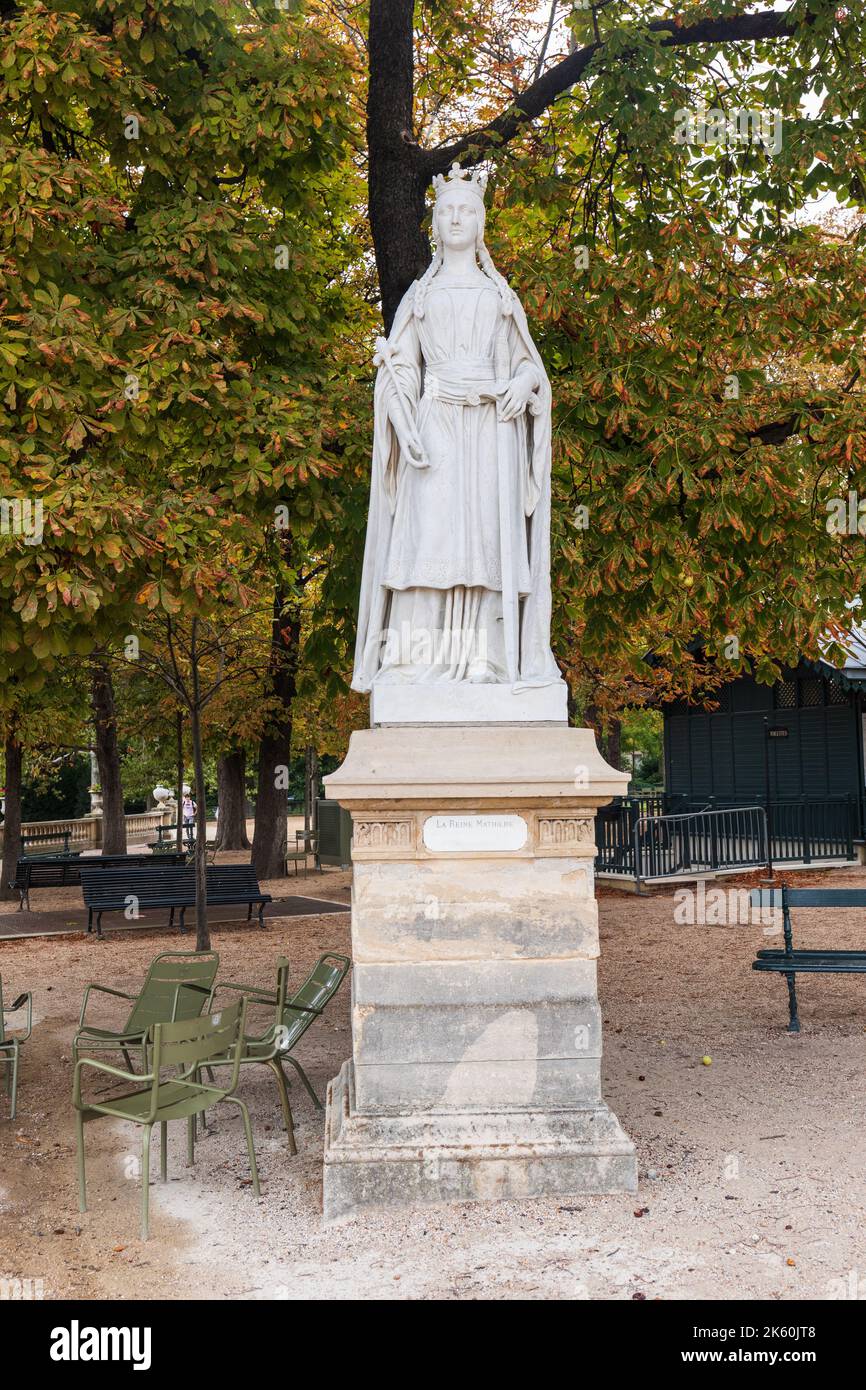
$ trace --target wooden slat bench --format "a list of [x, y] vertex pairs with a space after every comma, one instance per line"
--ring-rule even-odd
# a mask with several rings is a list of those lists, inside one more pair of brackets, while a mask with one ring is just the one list
[[[170, 910], [168, 926], [173, 926], [175, 910], [180, 910], [179, 930], [185, 931], [185, 911], [195, 905], [195, 870], [193, 865], [170, 865], [165, 862], [166, 856], [159, 855], [136, 867], [115, 867], [91, 872], [88, 865], [82, 864], [81, 880], [85, 904], [88, 909], [88, 931], [92, 930], [95, 913], [97, 936], [101, 937], [101, 918], [105, 912], [166, 908]], [[262, 892], [251, 865], [207, 866], [207, 906], [248, 904], [248, 922], [256, 905], [260, 927], [264, 928], [263, 912], [266, 904], [272, 901], [271, 895]]]
[[[77, 855], [63, 855], [20, 858], [17, 862], [16, 875], [10, 886], [20, 892], [19, 911], [30, 907], [29, 896], [31, 889], [55, 887], [79, 886], [81, 882], [80, 872], [83, 864], [100, 871], [116, 866], [124, 867], [150, 863], [152, 855], [132, 854], [125, 856], [90, 856], [82, 859]], [[185, 856], [174, 854], [175, 862], [185, 863]], [[159, 862], [163, 864], [168, 856], [162, 855]]]
[[752, 906], [765, 909], [781, 907], [783, 916], [784, 949], [760, 949], [752, 967], [755, 971], [784, 973], [787, 982], [789, 1001], [789, 1032], [800, 1032], [800, 1024], [794, 978], [799, 973], [866, 973], [866, 950], [795, 949], [793, 945], [790, 908], [866, 907], [866, 889], [819, 888], [793, 889], [784, 885], [778, 889], [754, 889], [750, 894]]

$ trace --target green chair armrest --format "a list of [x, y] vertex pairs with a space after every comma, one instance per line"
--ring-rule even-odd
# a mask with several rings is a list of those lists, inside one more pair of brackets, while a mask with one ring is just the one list
[[75, 1108], [82, 1108], [81, 1097], [81, 1073], [84, 1066], [109, 1075], [121, 1080], [140, 1083], [145, 1082], [154, 1082], [154, 1073], [138, 1074], [121, 1069], [95, 1059], [85, 1058], [80, 1058], [75, 1066], [73, 1088], [73, 1104]]
[[283, 1025], [274, 1023], [260, 1035], [256, 1035], [244, 1033], [242, 1041], [245, 1047], [247, 1044], [262, 1048], [270, 1046], [275, 1055], [277, 1049], [276, 1045], [279, 1032]]
[[139, 996], [131, 994], [95, 983], [91, 983], [86, 987], [79, 1019], [79, 1028], [83, 1027], [84, 1023], [86, 1010], [91, 992], [96, 991], [128, 1000], [133, 1003]]
[[214, 994], [220, 989], [231, 989], [255, 996], [263, 1002], [276, 1003], [276, 993], [270, 990], [266, 990], [259, 987], [248, 985], [241, 982], [221, 981], [214, 986]]
[[3, 1010], [3, 1014], [13, 1013], [27, 1003], [27, 1019], [26, 1032], [21, 1036], [16, 1039], [19, 1043], [23, 1043], [31, 1036], [32, 1028], [32, 994], [29, 992], [24, 992], [16, 998], [14, 1002]]

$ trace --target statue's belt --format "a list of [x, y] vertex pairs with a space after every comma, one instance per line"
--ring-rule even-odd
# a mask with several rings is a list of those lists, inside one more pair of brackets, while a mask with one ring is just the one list
[[484, 402], [495, 402], [505, 389], [505, 384], [498, 383], [491, 374], [492, 363], [488, 360], [459, 359], [440, 364], [426, 364], [423, 396], [451, 404], [476, 406]]

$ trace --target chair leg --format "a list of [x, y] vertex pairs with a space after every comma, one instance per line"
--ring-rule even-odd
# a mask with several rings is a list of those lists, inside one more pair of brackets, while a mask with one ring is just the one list
[[167, 1122], [163, 1120], [160, 1124], [160, 1174], [162, 1182], [167, 1182]]
[[246, 1104], [235, 1096], [223, 1097], [230, 1103], [237, 1105], [241, 1111], [245, 1131], [252, 1178], [253, 1189], [256, 1197], [260, 1197], [260, 1189], [249, 1114]]
[[304, 1070], [299, 1062], [292, 1055], [287, 1054], [284, 1059], [293, 1065], [317, 1109], [322, 1111], [323, 1107], [316, 1094]]
[[124, 1046], [121, 1049], [128, 1071], [132, 1072], [133, 1069], [130, 1056], [128, 1051]]
[[149, 1236], [149, 1184], [151, 1125], [145, 1125], [143, 1129], [142, 1142], [142, 1170], [141, 1179], [142, 1183], [141, 1204], [141, 1238], [146, 1241]]
[[188, 1116], [187, 1135], [187, 1141], [188, 1161], [191, 1166], [195, 1161], [195, 1154], [194, 1150], [195, 1142], [195, 1133], [196, 1117], [195, 1114]]
[[11, 1074], [11, 1110], [10, 1119], [14, 1120], [16, 1116], [17, 1100], [18, 1067], [20, 1050], [17, 1046], [12, 1049]]
[[82, 1213], [87, 1211], [86, 1196], [85, 1152], [84, 1145], [84, 1121], [82, 1112], [77, 1109], [76, 1114], [77, 1161], [79, 1192], [79, 1209]]
[[277, 1082], [283, 1112], [284, 1122], [287, 1133], [290, 1154], [294, 1156], [297, 1152], [292, 1115], [285, 1076], [277, 1059], [271, 1057], [267, 1063], [274, 1072]]

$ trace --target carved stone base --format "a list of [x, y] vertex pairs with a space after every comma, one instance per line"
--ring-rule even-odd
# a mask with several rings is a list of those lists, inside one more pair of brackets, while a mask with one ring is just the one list
[[346, 762], [326, 781], [329, 794], [351, 810], [354, 826], [352, 1060], [329, 1090], [324, 1210], [331, 1217], [368, 1204], [635, 1189], [635, 1151], [601, 1099], [601, 1023], [596, 980], [598, 941], [593, 862], [595, 808], [623, 789], [627, 778], [602, 762], [591, 732], [560, 727], [518, 727], [445, 727], [375, 729], [353, 734]]
[[328, 1221], [348, 1216], [362, 1209], [473, 1200], [521, 1199], [539, 1196], [606, 1193], [637, 1190], [634, 1146], [603, 1102], [582, 1109], [441, 1112], [367, 1116], [357, 1110], [352, 1062], [347, 1062], [328, 1088], [324, 1163], [324, 1217]]

